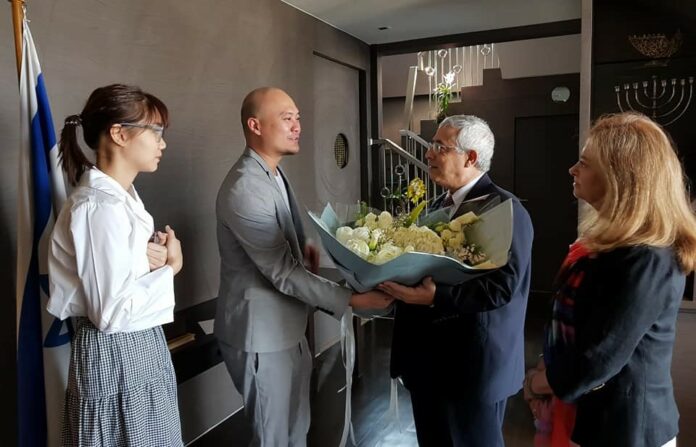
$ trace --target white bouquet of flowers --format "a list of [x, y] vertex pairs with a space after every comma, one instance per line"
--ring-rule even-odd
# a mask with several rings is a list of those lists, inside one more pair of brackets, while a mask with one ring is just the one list
[[348, 283], [357, 291], [370, 290], [380, 283], [389, 280], [408, 285], [418, 284], [424, 276], [432, 276], [436, 282], [451, 285], [459, 283], [507, 264], [512, 237], [512, 204], [510, 200], [499, 204], [478, 216], [471, 211], [450, 221], [448, 210], [441, 210], [419, 219], [418, 218], [425, 205], [414, 192], [418, 192], [418, 181], [413, 181], [409, 186], [408, 197], [417, 205], [410, 214], [394, 216], [387, 212], [369, 212], [362, 206], [333, 205], [327, 204], [320, 216], [311, 212], [310, 216], [321, 238], [324, 247]]

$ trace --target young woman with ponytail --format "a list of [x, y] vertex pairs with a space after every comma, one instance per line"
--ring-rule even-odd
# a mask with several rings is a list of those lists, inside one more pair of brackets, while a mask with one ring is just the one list
[[[180, 243], [169, 226], [150, 243], [155, 225], [132, 184], [138, 173], [156, 171], [166, 145], [162, 134], [168, 123], [168, 110], [160, 100], [136, 87], [116, 84], [96, 89], [90, 96], [82, 112], [66, 118], [59, 147], [62, 166], [70, 183], [76, 187], [61, 211], [52, 234], [49, 251], [50, 313], [61, 319], [74, 317], [75, 331], [72, 345], [63, 421], [62, 445], [67, 446], [165, 446], [182, 446], [175, 376], [161, 325], [172, 321], [174, 305], [173, 277], [180, 271], [183, 261]], [[96, 165], [89, 161], [78, 144], [77, 129], [81, 130], [87, 146], [96, 152]]]

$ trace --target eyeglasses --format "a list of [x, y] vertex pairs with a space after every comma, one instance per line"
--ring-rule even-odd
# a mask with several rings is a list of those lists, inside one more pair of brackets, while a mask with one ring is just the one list
[[456, 146], [449, 146], [445, 145], [435, 142], [431, 142], [428, 146], [429, 148], [437, 153], [441, 153], [446, 152], [450, 150], [457, 150]]
[[165, 130], [163, 126], [155, 125], [144, 124], [128, 123], [118, 123], [119, 126], [125, 127], [138, 128], [147, 129], [151, 130], [155, 134], [157, 143], [161, 142]]

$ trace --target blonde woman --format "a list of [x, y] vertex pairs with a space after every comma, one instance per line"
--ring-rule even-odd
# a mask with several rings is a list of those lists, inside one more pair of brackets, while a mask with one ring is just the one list
[[574, 195], [591, 205], [592, 213], [582, 221], [580, 242], [587, 252], [567, 267], [566, 281], [560, 285], [554, 304], [553, 318], [548, 332], [544, 360], [547, 368], [528, 378], [528, 390], [531, 394], [542, 393], [547, 385], [563, 401], [576, 403], [577, 413], [571, 439], [583, 447], [655, 447], [676, 445], [679, 418], [670, 373], [677, 315], [684, 288], [686, 273], [696, 268], [696, 221], [688, 201], [682, 168], [669, 139], [658, 125], [643, 115], [624, 113], [601, 118], [592, 128], [579, 162], [571, 168]]

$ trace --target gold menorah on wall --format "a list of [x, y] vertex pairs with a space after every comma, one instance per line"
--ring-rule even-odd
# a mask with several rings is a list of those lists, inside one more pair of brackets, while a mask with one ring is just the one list
[[614, 86], [617, 104], [621, 112], [631, 110], [645, 114], [664, 126], [668, 126], [682, 117], [691, 104], [693, 93], [694, 76], [683, 78], [659, 79], [654, 74], [650, 81], [633, 82]]

